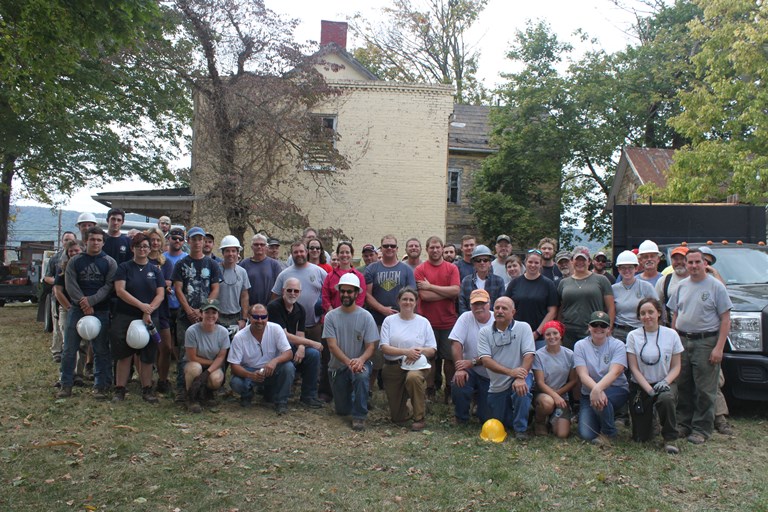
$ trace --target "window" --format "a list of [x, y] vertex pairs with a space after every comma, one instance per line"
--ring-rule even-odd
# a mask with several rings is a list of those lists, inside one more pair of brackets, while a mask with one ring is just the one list
[[337, 117], [334, 115], [323, 115], [313, 115], [313, 121], [306, 147], [306, 151], [304, 156], [305, 162], [304, 166], [305, 170], [312, 170], [327, 171], [336, 170], [333, 161], [333, 152], [336, 146], [336, 139]]
[[461, 169], [448, 169], [448, 181], [447, 202], [450, 204], [460, 204], [460, 196], [461, 174]]

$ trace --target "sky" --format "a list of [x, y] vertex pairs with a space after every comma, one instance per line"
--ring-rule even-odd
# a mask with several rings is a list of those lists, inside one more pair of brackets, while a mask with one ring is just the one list
[[[476, 46], [480, 52], [479, 77], [489, 89], [501, 82], [499, 73], [514, 71], [512, 64], [504, 58], [516, 31], [524, 29], [527, 20], [544, 19], [561, 40], [571, 42], [577, 50], [585, 48], [573, 34], [578, 29], [582, 29], [593, 38], [598, 38], [600, 47], [611, 53], [619, 50], [634, 42], [627, 34], [634, 19], [633, 13], [619, 8], [610, 0], [538, 0], [533, 2], [517, 0], [489, 0], [485, 9], [467, 36], [467, 42]], [[265, 0], [267, 7], [286, 16], [301, 20], [295, 34], [298, 41], [320, 40], [320, 20], [346, 21], [360, 11], [366, 18], [376, 19], [380, 8], [390, 3], [386, 0], [285, 0], [281, 2]], [[84, 212], [105, 213], [107, 208], [90, 198], [96, 193], [103, 192], [152, 189], [152, 185], [134, 181], [118, 182], [92, 189], [84, 189], [76, 192], [63, 208]], [[18, 200], [15, 204], [41, 206], [36, 201]], [[622, 0], [624, 4], [637, 5], [636, 0]], [[348, 40], [348, 49], [355, 46], [355, 40]]]

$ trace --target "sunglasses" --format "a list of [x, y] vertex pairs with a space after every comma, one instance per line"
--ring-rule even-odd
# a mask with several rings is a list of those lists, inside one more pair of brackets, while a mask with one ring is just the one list
[[286, 289], [285, 291], [288, 293], [296, 294], [300, 293], [301, 290], [299, 289]]
[[491, 260], [487, 258], [478, 258], [474, 260], [474, 261], [478, 263], [490, 263]]
[[610, 326], [609, 325], [601, 322], [597, 323], [595, 323], [589, 324], [589, 325], [594, 328], [599, 328], [606, 329]]
[[322, 248], [318, 247], [314, 246], [316, 247], [309, 247], [309, 250], [312, 251], [320, 251], [321, 249]]
[[352, 289], [354, 290], [346, 289], [342, 289], [338, 291], [342, 295], [349, 295], [353, 294], [358, 290]]
[[531, 249], [527, 251], [527, 254], [535, 254], [542, 255], [542, 252], [538, 249]]
[[184, 238], [179, 236], [173, 236], [169, 238], [174, 241], [184, 241]]
[[261, 315], [251, 314], [251, 318], [255, 320], [265, 320], [268, 318], [268, 314]]
[[385, 249], [396, 249], [398, 246], [395, 244], [383, 244], [381, 247]]

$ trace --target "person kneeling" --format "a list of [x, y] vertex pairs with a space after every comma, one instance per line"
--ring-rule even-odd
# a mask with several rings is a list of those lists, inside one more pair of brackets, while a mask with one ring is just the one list
[[189, 412], [198, 413], [202, 411], [200, 401], [213, 398], [213, 391], [218, 389], [222, 386], [224, 381], [223, 364], [230, 345], [229, 335], [226, 328], [218, 324], [219, 306], [218, 300], [210, 299], [201, 306], [202, 316], [202, 321], [191, 325], [185, 333], [185, 347], [187, 363], [184, 369], [185, 383], [187, 392], [188, 408]]
[[231, 389], [241, 397], [240, 405], [246, 407], [251, 404], [255, 388], [263, 391], [265, 401], [273, 403], [277, 414], [281, 415], [287, 413], [287, 404], [295, 374], [295, 366], [291, 363], [293, 353], [285, 333], [281, 326], [268, 320], [267, 308], [260, 304], [256, 304], [250, 308], [250, 328], [241, 330], [234, 336], [228, 358], [232, 373], [230, 383]]
[[557, 321], [549, 321], [543, 327], [543, 334], [546, 344], [536, 352], [533, 368], [537, 392], [534, 399], [535, 415], [534, 431], [536, 435], [547, 435], [547, 418], [551, 424], [553, 433], [560, 438], [566, 438], [570, 435], [571, 419], [571, 411], [568, 404], [569, 393], [576, 387], [578, 380], [573, 365], [573, 351], [561, 345], [565, 330], [564, 325]]

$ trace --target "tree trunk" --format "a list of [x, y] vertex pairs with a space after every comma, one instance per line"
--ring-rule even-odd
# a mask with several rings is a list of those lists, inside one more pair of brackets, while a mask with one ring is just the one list
[[16, 158], [14, 155], [6, 154], [3, 159], [2, 166], [2, 181], [0, 185], [0, 263], [5, 261], [5, 247], [7, 243], [9, 231], [10, 211], [10, 201], [12, 190], [12, 182], [15, 171], [15, 166]]

